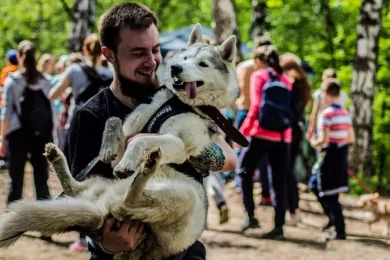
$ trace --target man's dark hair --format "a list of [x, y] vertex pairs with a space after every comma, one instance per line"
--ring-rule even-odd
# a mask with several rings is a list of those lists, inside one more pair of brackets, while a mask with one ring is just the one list
[[137, 3], [123, 3], [112, 8], [102, 15], [99, 23], [100, 41], [102, 46], [105, 46], [115, 52], [117, 51], [117, 47], [121, 41], [120, 36], [120, 30], [125, 27], [128, 27], [135, 30], [140, 29], [145, 29], [154, 24], [158, 27], [158, 20], [155, 14], [149, 9], [145, 6]]
[[326, 79], [323, 84], [324, 84], [324, 89], [325, 93], [331, 97], [338, 97], [340, 96], [341, 88], [340, 82], [337, 79], [333, 78], [328, 78], [330, 79]]
[[257, 36], [254, 40], [254, 49], [255, 49], [261, 46], [269, 45], [273, 45], [273, 43], [270, 37], [266, 35], [262, 35], [264, 36]]

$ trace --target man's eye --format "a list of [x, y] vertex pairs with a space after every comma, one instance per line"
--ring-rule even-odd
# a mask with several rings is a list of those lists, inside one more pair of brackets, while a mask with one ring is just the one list
[[204, 67], [208, 67], [208, 66], [205, 62], [201, 62], [200, 61], [199, 66]]
[[140, 57], [144, 54], [142, 53], [133, 53], [132, 56], [136, 57]]
[[160, 49], [157, 49], [153, 50], [153, 53], [156, 54], [160, 52]]

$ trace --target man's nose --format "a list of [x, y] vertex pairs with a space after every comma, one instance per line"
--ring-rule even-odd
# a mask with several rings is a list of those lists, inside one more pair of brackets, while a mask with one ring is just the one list
[[171, 71], [173, 75], [177, 75], [181, 73], [183, 71], [183, 67], [177, 64], [173, 64], [171, 67]]
[[154, 55], [149, 55], [146, 62], [147, 66], [154, 67], [157, 65], [157, 62]]

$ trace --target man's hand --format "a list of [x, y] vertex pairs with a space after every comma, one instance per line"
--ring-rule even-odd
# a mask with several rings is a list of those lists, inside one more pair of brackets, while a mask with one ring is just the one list
[[124, 220], [119, 230], [118, 231], [112, 230], [116, 223], [116, 220], [113, 218], [109, 218], [104, 222], [103, 232], [103, 236], [101, 244], [105, 250], [114, 253], [119, 253], [128, 251], [135, 250], [141, 242], [141, 236], [143, 233], [144, 228], [144, 224], [139, 221], [135, 221], [128, 218]]

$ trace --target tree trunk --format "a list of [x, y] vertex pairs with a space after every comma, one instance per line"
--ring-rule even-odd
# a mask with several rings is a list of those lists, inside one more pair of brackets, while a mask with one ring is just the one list
[[269, 29], [269, 25], [266, 21], [267, 11], [267, 6], [265, 0], [261, 0], [257, 1], [258, 0], [253, 0], [252, 2], [253, 10], [251, 20], [250, 34], [253, 41], [257, 36], [261, 36]]
[[350, 154], [350, 167], [354, 172], [363, 171], [366, 177], [370, 177], [372, 173], [373, 114], [373, 105], [374, 85], [376, 80], [378, 49], [378, 43], [381, 25], [381, 16], [382, 0], [363, 0], [360, 11], [360, 16], [357, 28], [358, 35], [357, 40], [357, 51], [355, 59], [351, 91], [351, 95], [352, 101], [350, 110], [356, 137], [356, 141], [353, 145]]
[[332, 18], [331, 10], [329, 4], [329, 0], [321, 0], [321, 9], [324, 14], [325, 26], [327, 40], [328, 44], [329, 52], [331, 56], [331, 61], [333, 69], [334, 68], [336, 68], [335, 50], [333, 42], [334, 35], [336, 30], [335, 25]]
[[216, 36], [216, 40], [217, 44], [220, 44], [230, 36], [234, 34], [237, 36], [237, 62], [240, 62], [242, 59], [242, 55], [240, 51], [240, 40], [238, 30], [235, 8], [233, 0], [212, 0], [212, 6], [213, 22], [214, 32]]
[[96, 1], [98, 0], [74, 0], [74, 2], [71, 15], [72, 19], [72, 23], [71, 34], [69, 40], [69, 50], [72, 52], [76, 52], [81, 51], [84, 39], [89, 34], [93, 31], [95, 19]]

